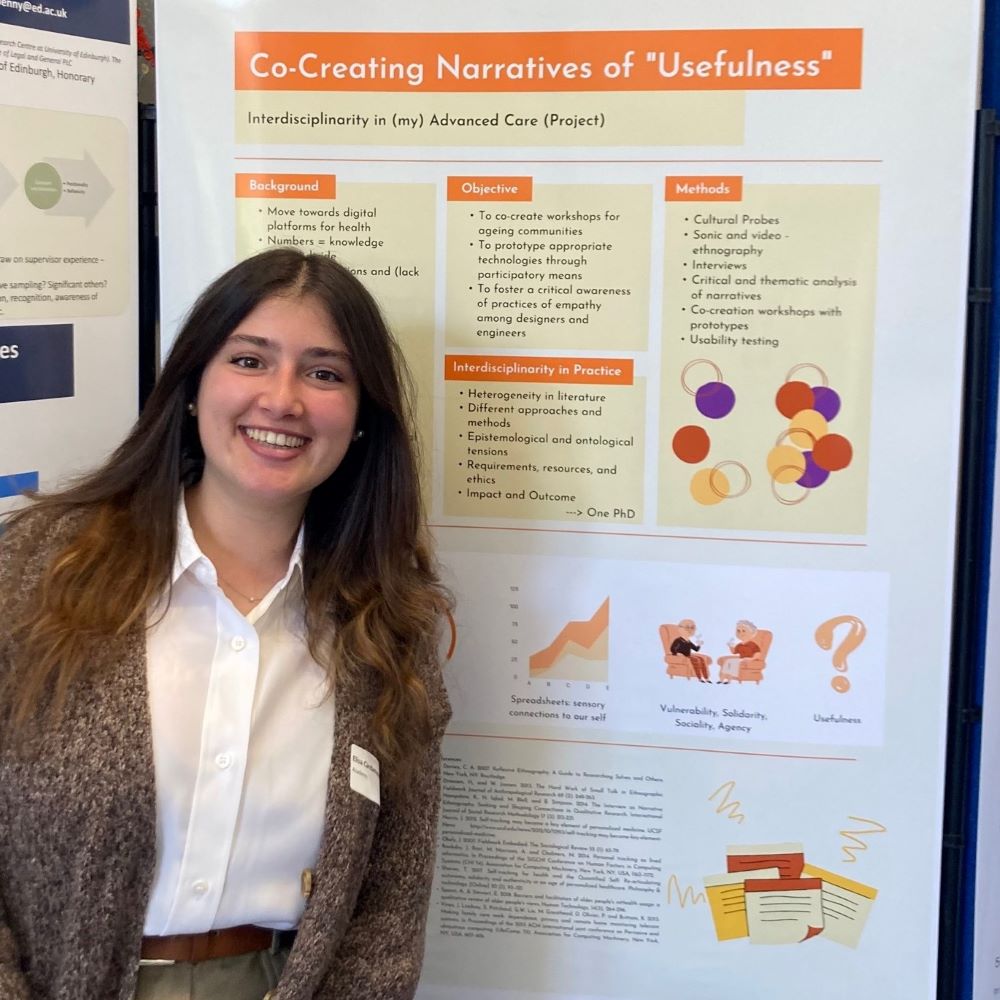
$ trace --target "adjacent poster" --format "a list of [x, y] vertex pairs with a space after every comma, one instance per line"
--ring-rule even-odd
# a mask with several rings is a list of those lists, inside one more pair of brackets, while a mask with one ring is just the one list
[[374, 290], [402, 343], [417, 382], [430, 518], [457, 602], [457, 645], [446, 671], [455, 714], [445, 747], [441, 842], [421, 995], [424, 1000], [743, 998], [930, 997], [934, 995], [945, 722], [978, 5], [837, 4], [721, 2], [669, 11], [651, 2], [440, 3], [422, 10], [391, 1], [335, 10], [320, 3], [181, 3], [158, 10], [164, 343], [203, 284], [239, 257], [285, 243], [340, 258]]
[[24, 489], [53, 489], [68, 476], [93, 466], [117, 444], [137, 414], [136, 86], [132, 6], [124, 0], [61, 0], [57, 6], [12, 1], [0, 3], [0, 513], [13, 507]]

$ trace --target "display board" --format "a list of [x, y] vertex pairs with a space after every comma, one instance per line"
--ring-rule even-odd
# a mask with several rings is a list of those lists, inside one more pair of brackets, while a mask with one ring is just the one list
[[[976, 838], [978, 863], [975, 874], [975, 910], [974, 923], [973, 1000], [987, 1000], [1000, 994], [1000, 867], [992, 863], [991, 854], [1000, 835], [1000, 801], [996, 793], [1000, 777], [1000, 675], [1000, 615], [997, 610], [1000, 591], [1000, 560], [996, 548], [1000, 533], [1000, 519], [995, 511], [992, 526], [993, 548], [990, 561], [989, 592], [991, 596], [987, 621], [985, 676], [981, 736]], [[997, 483], [994, 479], [994, 496], [998, 496]]]
[[368, 283], [387, 313], [417, 379], [430, 520], [457, 603], [457, 646], [446, 670], [455, 713], [445, 744], [441, 836], [421, 995], [426, 1000], [555, 999], [932, 997], [934, 993], [945, 724], [978, 5], [880, 4], [720, 3], [669, 10], [647, 2], [413, 6], [386, 2], [344, 10], [317, 3], [184, 3], [158, 11], [164, 342], [206, 281], [238, 258], [285, 243], [339, 258]]
[[61, 0], [58, 6], [13, 1], [0, 4], [0, 513], [13, 507], [24, 489], [48, 489], [101, 460], [120, 440], [137, 414], [136, 100], [133, 11], [127, 0]]

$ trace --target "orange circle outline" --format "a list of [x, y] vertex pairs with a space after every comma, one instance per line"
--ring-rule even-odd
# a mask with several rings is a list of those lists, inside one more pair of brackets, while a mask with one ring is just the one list
[[[768, 469], [773, 483], [777, 481], [777, 475], [786, 470], [790, 470], [796, 472], [796, 479], [789, 482], [795, 482], [804, 475], [808, 467], [807, 463], [801, 469], [796, 465], [787, 464], [779, 466], [772, 472]], [[780, 485], [788, 485], [784, 483]]]
[[713, 361], [704, 358], [700, 359], [695, 359], [687, 363], [682, 371], [680, 378], [682, 387], [689, 395], [696, 396], [696, 390], [692, 390], [688, 385], [686, 381], [686, 377], [690, 369], [694, 366], [701, 364], [706, 364], [711, 366], [716, 374], [716, 381], [723, 382], [723, 376], [720, 368]]
[[821, 384], [825, 387], [829, 387], [829, 382], [828, 377], [823, 369], [815, 363], [806, 362], [795, 365], [791, 368], [786, 375], [784, 383], [792, 382], [792, 376], [803, 369], [810, 369], [818, 373], [821, 379]]
[[[810, 433], [804, 428], [787, 428], [781, 432], [775, 440], [774, 448], [783, 446], [784, 439], [799, 430], [804, 433]], [[790, 442], [787, 446], [796, 448], [801, 452], [805, 452], [802, 448], [794, 442]]]
[[810, 449], [803, 448], [794, 441], [790, 444], [803, 452], [814, 448], [819, 438], [808, 429], [804, 427], [790, 427], [788, 430], [789, 437], [793, 434], [800, 433], [809, 437], [812, 441], [812, 445]]
[[[725, 460], [716, 464], [709, 472], [708, 482], [711, 490], [722, 499], [734, 499], [743, 496], [750, 488], [752, 482], [750, 473], [746, 466], [735, 460]], [[721, 493], [713, 483], [713, 477], [716, 472], [721, 473], [724, 466], [737, 466], [744, 474], [745, 478], [745, 482], [742, 488], [738, 492], [732, 493]]]
[[[771, 481], [771, 490], [773, 495], [778, 502], [787, 506], [792, 506], [800, 504], [809, 496], [810, 490], [802, 486], [803, 493], [800, 497], [793, 499], [782, 497], [777, 491], [777, 482], [772, 476]], [[775, 471], [781, 471], [781, 468]]]

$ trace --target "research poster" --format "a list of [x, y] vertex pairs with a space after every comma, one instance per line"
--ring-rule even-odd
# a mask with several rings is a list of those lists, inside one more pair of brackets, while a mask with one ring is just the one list
[[137, 414], [136, 85], [133, 6], [124, 0], [62, 0], [54, 6], [12, 0], [0, 4], [0, 514], [16, 506], [24, 490], [48, 490], [96, 464], [118, 444]]
[[158, 10], [164, 345], [201, 287], [237, 259], [282, 244], [337, 257], [369, 285], [389, 317], [416, 381], [428, 509], [445, 575], [456, 596], [456, 644], [445, 671], [455, 714], [444, 744], [443, 807], [421, 1000], [569, 1000], [929, 998], [935, 995], [941, 819], [978, 5], [765, 2], [686, 5], [578, 2], [329, 5], [178, 0]]

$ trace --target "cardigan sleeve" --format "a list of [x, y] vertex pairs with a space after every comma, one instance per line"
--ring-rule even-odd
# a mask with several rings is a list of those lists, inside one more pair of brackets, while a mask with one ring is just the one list
[[6, 922], [2, 899], [0, 899], [0, 999], [5, 1000], [31, 1000], [26, 981], [19, 968], [18, 957], [12, 933]]
[[[20, 968], [18, 951], [12, 930], [9, 926], [2, 890], [3, 879], [0, 871], [0, 1000], [30, 1000], [27, 982]], [[11, 539], [0, 534], [0, 672], [9, 670], [9, 639], [5, 624], [9, 619], [13, 601], [12, 589], [15, 573], [14, 564], [15, 546], [11, 544]]]
[[434, 865], [440, 796], [441, 740], [451, 711], [441, 684], [433, 719], [435, 732], [414, 766], [414, 782], [409, 795], [402, 801], [384, 794], [366, 874], [352, 917], [331, 968], [317, 992], [315, 1000], [409, 1000], [414, 996], [422, 966], [427, 916]]

